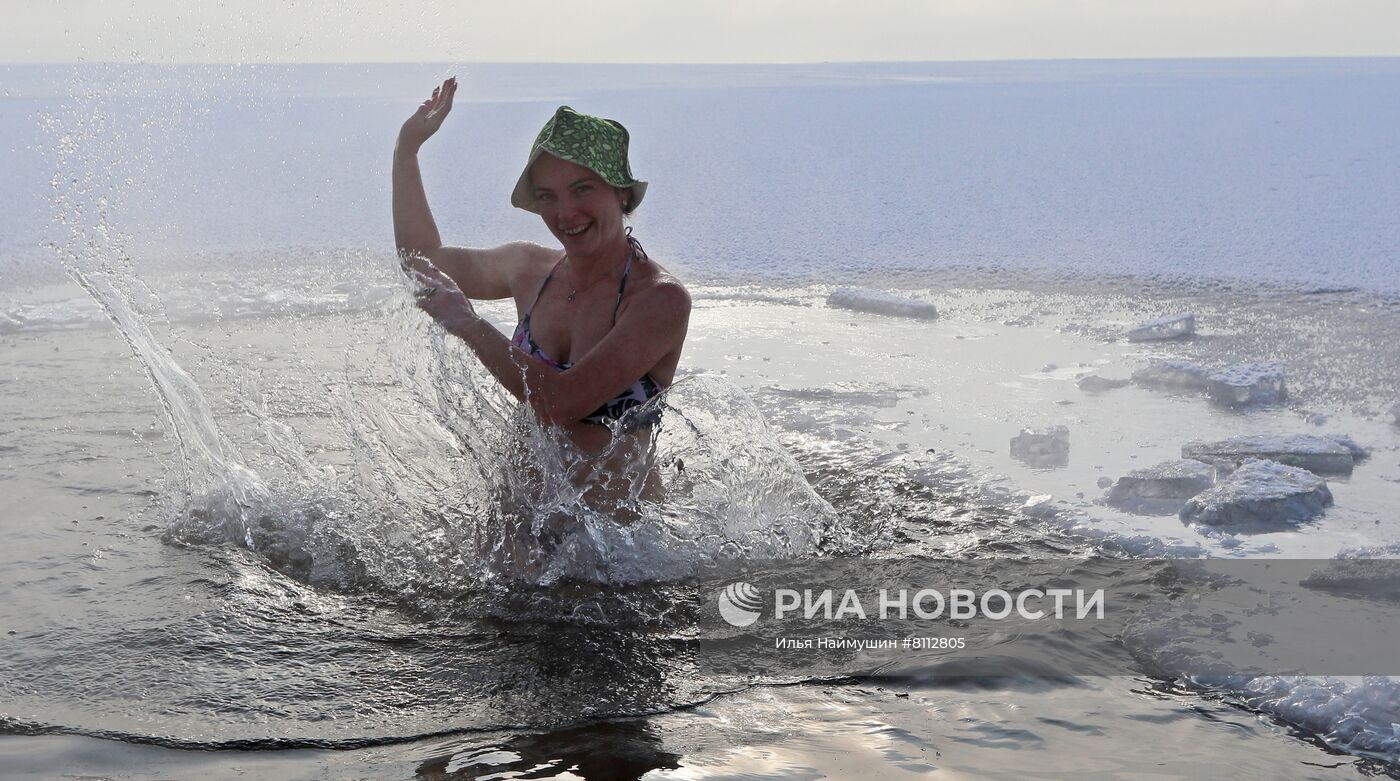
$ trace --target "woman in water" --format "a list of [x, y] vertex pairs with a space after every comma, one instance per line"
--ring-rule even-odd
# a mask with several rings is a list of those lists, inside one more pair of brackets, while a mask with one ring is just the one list
[[[648, 183], [633, 179], [627, 157], [629, 136], [621, 124], [560, 107], [538, 135], [511, 197], [512, 205], [540, 215], [562, 250], [522, 241], [483, 249], [444, 246], [428, 205], [417, 160], [418, 149], [441, 127], [452, 106], [457, 81], [449, 78], [402, 126], [394, 153], [392, 201], [396, 243], [405, 265], [423, 281], [417, 304], [449, 332], [463, 340], [507, 391], [529, 405], [542, 424], [558, 427], [585, 453], [600, 453], [613, 444], [613, 423], [672, 383], [686, 334], [691, 302], [685, 287], [645, 252], [623, 222], [641, 202]], [[509, 298], [515, 301], [519, 321], [511, 340], [475, 313], [469, 299]]]

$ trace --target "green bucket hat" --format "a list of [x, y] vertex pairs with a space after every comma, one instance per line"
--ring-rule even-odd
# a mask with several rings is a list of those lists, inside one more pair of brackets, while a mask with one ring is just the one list
[[529, 158], [512, 192], [511, 201], [513, 206], [539, 214], [528, 171], [542, 153], [547, 152], [561, 159], [590, 169], [611, 186], [632, 188], [632, 209], [641, 203], [648, 183], [637, 180], [632, 175], [628, 161], [629, 134], [621, 124], [615, 121], [580, 113], [568, 106], [560, 106], [535, 139]]

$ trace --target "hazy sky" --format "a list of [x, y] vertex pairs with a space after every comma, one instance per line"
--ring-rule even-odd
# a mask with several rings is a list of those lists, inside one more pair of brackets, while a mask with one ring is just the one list
[[588, 62], [801, 62], [810, 61], [1299, 56], [1400, 56], [1400, 0], [493, 0], [381, 0], [377, 2], [309, 0], [0, 0], [0, 62], [138, 61], [142, 62], [551, 61]]

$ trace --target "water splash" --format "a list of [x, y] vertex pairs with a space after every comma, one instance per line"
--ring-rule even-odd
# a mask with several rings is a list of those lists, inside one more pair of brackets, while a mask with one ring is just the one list
[[558, 441], [546, 430], [526, 425], [500, 486], [501, 503], [483, 527], [489, 541], [483, 557], [497, 564], [496, 569], [541, 584], [565, 578], [598, 582], [626, 583], [682, 577], [698, 564], [726, 558], [767, 558], [805, 556], [852, 546], [834, 509], [809, 486], [798, 464], [783, 449], [750, 399], [733, 383], [719, 376], [699, 375], [682, 379], [650, 403], [636, 409], [615, 428], [625, 431], [630, 421], [660, 414], [660, 423], [631, 434], [620, 434], [606, 452], [591, 458]]
[[[67, 111], [45, 117], [57, 157], [51, 206], [67, 237], [55, 246], [61, 265], [113, 324], [150, 380], [179, 458], [167, 467], [174, 490], [165, 492], [169, 540], [189, 544], [233, 544], [257, 552], [282, 573], [319, 586], [385, 593], [410, 604], [459, 596], [487, 582], [546, 585], [568, 580], [615, 584], [674, 578], [713, 558], [809, 555], [844, 546], [835, 512], [810, 487], [742, 390], [722, 378], [697, 376], [681, 381], [635, 415], [662, 412], [659, 426], [624, 426], [603, 455], [585, 454], [508, 397], [466, 349], [414, 309], [404, 279], [394, 283], [391, 259], [372, 275], [377, 285], [399, 285], [387, 304], [361, 314], [378, 319], [378, 340], [371, 353], [346, 357], [342, 375], [304, 378], [299, 385], [236, 362], [222, 347], [188, 339], [169, 322], [162, 299], [138, 271], [139, 246], [153, 245], [133, 203], [152, 197], [135, 186], [157, 164], [149, 148], [158, 142], [179, 167], [178, 151], [190, 147], [179, 101], [161, 104], [158, 115], [138, 118], [143, 135], [131, 135], [119, 101], [150, 88], [149, 79], [125, 82], [119, 72], [104, 81], [115, 88], [85, 92], [77, 82]], [[281, 410], [326, 409], [334, 430], [316, 432], [314, 444]], [[294, 315], [284, 349], [296, 351], [298, 335], [334, 328], [304, 312]], [[238, 422], [206, 396], [212, 382], [255, 427], [234, 435]], [[175, 345], [195, 349], [210, 377], [197, 381], [170, 350]], [[215, 311], [217, 331], [230, 339], [236, 324]], [[196, 90], [191, 102], [215, 100], [208, 90]], [[272, 285], [297, 284], [279, 276]]]
[[206, 398], [194, 379], [174, 361], [152, 331], [151, 324], [165, 319], [159, 297], [136, 272], [132, 260], [132, 235], [118, 226], [124, 198], [134, 181], [133, 171], [143, 164], [139, 149], [116, 123], [115, 101], [132, 90], [130, 84], [115, 76], [98, 80], [112, 87], [107, 93], [87, 92], [75, 76], [71, 87], [74, 97], [65, 113], [44, 116], [45, 127], [55, 136], [55, 164], [51, 200], [55, 222], [67, 230], [67, 239], [54, 245], [64, 272], [88, 294], [123, 337], [154, 386], [169, 430], [178, 444], [183, 468], [175, 473], [186, 497], [201, 494], [205, 500], [189, 502], [186, 517], [188, 531], [197, 539], [238, 538], [250, 545], [249, 521], [269, 500], [268, 492], [253, 473], [237, 461], [237, 451], [220, 430]]

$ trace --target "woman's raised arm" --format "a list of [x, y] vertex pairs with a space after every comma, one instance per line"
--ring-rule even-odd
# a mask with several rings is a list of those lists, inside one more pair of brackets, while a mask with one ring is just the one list
[[451, 109], [457, 84], [454, 78], [444, 81], [401, 127], [394, 152], [392, 172], [392, 203], [396, 246], [401, 256], [406, 259], [416, 254], [430, 257], [442, 247], [441, 238], [430, 210], [423, 185], [417, 157], [419, 148], [440, 128]]
[[392, 171], [392, 203], [396, 247], [405, 270], [423, 272], [429, 265], [444, 271], [469, 299], [497, 299], [511, 296], [510, 277], [539, 247], [520, 242], [489, 249], [473, 249], [444, 246], [430, 209], [423, 184], [417, 155], [423, 144], [439, 130], [451, 109], [457, 86], [455, 77], [443, 82], [402, 126], [395, 146]]

